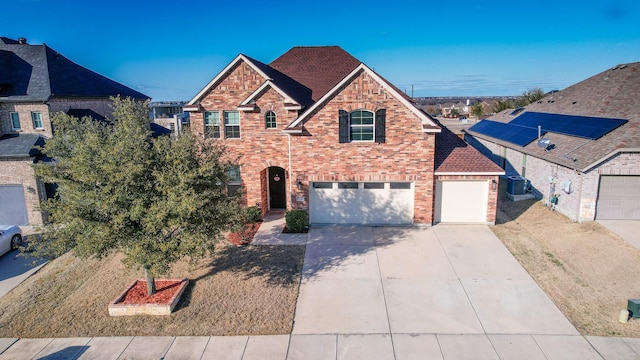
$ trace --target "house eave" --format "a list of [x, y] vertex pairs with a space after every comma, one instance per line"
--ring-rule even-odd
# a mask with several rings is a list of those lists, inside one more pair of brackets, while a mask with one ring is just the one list
[[264, 79], [269, 80], [270, 78], [256, 66], [254, 65], [252, 61], [242, 54], [240, 54], [232, 61], [221, 71], [192, 99], [187, 103], [187, 107], [195, 104], [215, 85], [238, 63], [241, 61], [243, 61], [248, 64], [251, 68], [263, 77]]

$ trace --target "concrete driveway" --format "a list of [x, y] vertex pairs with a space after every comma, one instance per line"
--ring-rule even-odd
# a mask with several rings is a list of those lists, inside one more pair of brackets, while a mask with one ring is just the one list
[[3, 296], [42, 267], [45, 262], [44, 260], [27, 257], [19, 256], [19, 250], [14, 250], [0, 256], [0, 297]]
[[598, 220], [597, 222], [619, 236], [627, 242], [640, 250], [640, 221], [636, 220]]
[[[433, 354], [434, 358], [472, 358], [477, 359], [522, 358], [523, 353], [529, 354], [527, 358], [542, 358], [574, 346], [584, 358], [601, 358], [587, 341], [582, 337], [490, 230], [487, 226], [439, 225], [431, 228], [355, 227], [313, 227], [309, 235], [289, 354], [289, 359], [332, 358], [332, 354], [341, 354], [338, 358], [394, 359], [413, 354]], [[310, 346], [307, 342], [318, 341], [317, 335], [325, 336], [323, 347]]]

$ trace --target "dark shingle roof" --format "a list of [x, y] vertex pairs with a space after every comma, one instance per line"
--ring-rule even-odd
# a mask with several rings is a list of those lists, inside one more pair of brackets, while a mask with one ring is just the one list
[[[529, 112], [535, 112], [605, 118], [626, 119], [627, 123], [596, 140], [587, 139], [548, 132], [544, 137], [550, 139], [554, 148], [547, 152], [538, 146], [536, 141], [521, 147], [470, 131], [471, 135], [482, 138], [486, 138], [497, 143], [576, 170], [587, 171], [599, 161], [619, 150], [640, 148], [640, 62], [618, 65], [558, 92], [554, 92], [537, 102], [526, 106], [517, 116]], [[508, 122], [514, 119], [510, 114], [512, 110], [506, 110], [489, 118], [495, 121]]]
[[20, 135], [5, 135], [0, 138], [0, 158], [7, 158], [11, 159], [18, 158], [28, 158], [33, 157], [39, 154], [39, 151], [33, 147], [36, 146], [40, 146], [44, 145], [44, 140], [39, 134], [24, 134]]
[[436, 149], [434, 157], [434, 167], [436, 173], [499, 173], [503, 174], [504, 170], [484, 155], [461, 139], [451, 131], [434, 120], [441, 127], [442, 131], [436, 135]]
[[149, 99], [149, 97], [139, 92], [94, 72], [71, 61], [46, 45], [32, 45], [9, 41], [11, 39], [3, 38], [0, 42], [0, 97], [5, 97], [10, 100], [19, 101], [46, 100], [52, 97], [88, 97], [92, 98], [116, 96], [129, 97], [137, 99]]
[[272, 79], [273, 83], [304, 107], [312, 105], [314, 101], [312, 98], [312, 91], [308, 88], [285, 74], [270, 66], [259, 61], [244, 55], [251, 62], [267, 76]]
[[321, 98], [361, 64], [361, 62], [338, 46], [320, 46], [318, 47], [294, 47], [270, 63], [271, 67], [303, 85], [307, 88], [311, 90], [311, 99], [315, 102]]

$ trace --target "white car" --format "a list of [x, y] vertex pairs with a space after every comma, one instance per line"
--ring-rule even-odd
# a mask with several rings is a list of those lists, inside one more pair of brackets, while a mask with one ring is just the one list
[[0, 225], [0, 256], [10, 251], [18, 248], [22, 243], [22, 231], [18, 226], [14, 225]]

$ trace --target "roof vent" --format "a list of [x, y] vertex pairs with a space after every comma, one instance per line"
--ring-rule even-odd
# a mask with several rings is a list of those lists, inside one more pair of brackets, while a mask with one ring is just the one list
[[18, 43], [21, 44], [27, 44], [27, 39], [23, 37], [19, 37], [21, 38], [18, 38]]
[[619, 68], [619, 69], [623, 69], [627, 67], [627, 64], [623, 64], [625, 65], [621, 65]]

